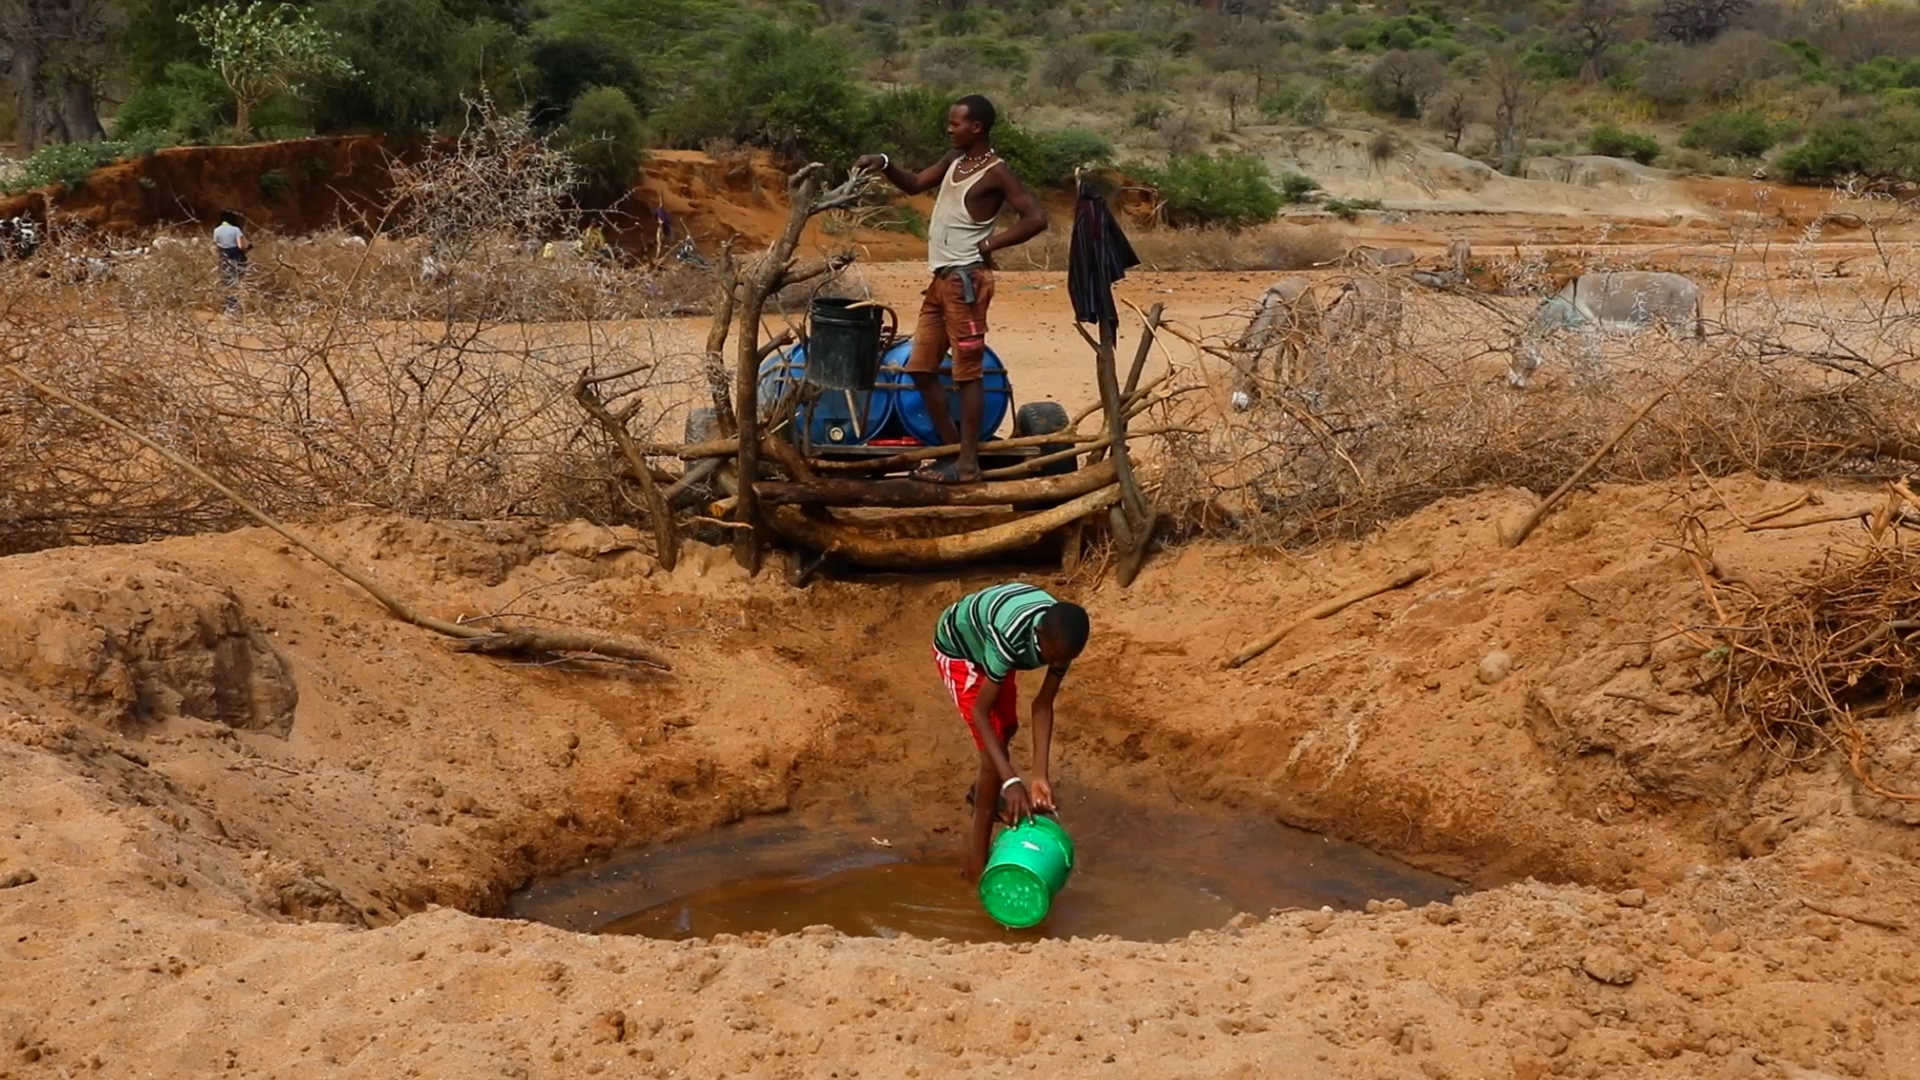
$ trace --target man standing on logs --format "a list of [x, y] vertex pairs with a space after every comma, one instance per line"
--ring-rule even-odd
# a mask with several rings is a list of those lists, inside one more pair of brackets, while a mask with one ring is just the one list
[[[924, 296], [907, 369], [943, 440], [961, 446], [957, 461], [931, 462], [914, 473], [917, 479], [967, 483], [981, 479], [978, 450], [985, 407], [983, 375], [987, 310], [993, 296], [992, 253], [1028, 241], [1048, 229], [1046, 211], [994, 151], [990, 139], [997, 112], [985, 96], [968, 95], [950, 107], [947, 126], [952, 149], [935, 165], [915, 174], [893, 164], [885, 154], [864, 156], [855, 163], [855, 171], [878, 170], [901, 191], [913, 196], [938, 187], [928, 235], [932, 281]], [[953, 355], [952, 378], [960, 399], [961, 417], [956, 430], [940, 380], [940, 364], [950, 347]], [[1017, 223], [994, 233], [995, 221], [1007, 206], [1019, 214]]]
[[[1010, 582], [973, 593], [947, 608], [936, 624], [933, 653], [940, 675], [968, 727], [979, 754], [978, 774], [969, 798], [974, 807], [967, 878], [977, 880], [986, 863], [997, 806], [1004, 799], [1004, 818], [1010, 825], [1055, 808], [1049, 773], [1054, 700], [1063, 677], [1085, 646], [1091, 629], [1085, 608], [1058, 601], [1039, 588]], [[1034, 729], [1031, 777], [1021, 778], [1011, 764], [1011, 740], [1019, 729], [1016, 672], [1043, 668], [1048, 670], [1031, 708]]]

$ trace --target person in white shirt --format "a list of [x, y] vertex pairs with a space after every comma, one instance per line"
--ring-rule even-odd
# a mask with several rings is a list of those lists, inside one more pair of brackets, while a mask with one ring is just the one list
[[228, 289], [226, 309], [230, 314], [238, 309], [237, 287], [245, 271], [250, 243], [239, 223], [240, 219], [237, 211], [223, 210], [213, 234], [221, 283]]
[[[982, 478], [977, 456], [984, 413], [983, 365], [988, 308], [993, 296], [993, 253], [1027, 242], [1048, 229], [1046, 210], [998, 156], [990, 141], [997, 114], [990, 100], [971, 94], [950, 107], [947, 126], [951, 149], [934, 165], [917, 174], [892, 163], [887, 154], [865, 156], [854, 162], [855, 172], [876, 171], [909, 196], [938, 189], [928, 230], [931, 283], [925, 293], [907, 369], [942, 439], [961, 448], [956, 460], [930, 462], [914, 473], [915, 479], [968, 483]], [[953, 424], [940, 376], [942, 361], [951, 349], [951, 377], [960, 401], [959, 425]], [[996, 231], [998, 216], [1008, 207], [1019, 215], [1018, 222]]]

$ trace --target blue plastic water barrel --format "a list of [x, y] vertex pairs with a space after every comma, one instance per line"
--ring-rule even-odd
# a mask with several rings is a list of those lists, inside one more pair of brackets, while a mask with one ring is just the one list
[[[922, 398], [904, 369], [912, 350], [911, 338], [895, 344], [883, 354], [877, 390], [890, 388], [896, 391], [895, 415], [908, 434], [927, 445], [939, 445], [943, 442]], [[983, 367], [985, 402], [981, 432], [982, 441], [991, 438], [1008, 416], [1012, 401], [1011, 384], [1003, 363], [990, 346], [985, 352]], [[941, 378], [946, 391], [950, 418], [959, 423], [960, 403], [951, 378], [952, 358], [950, 354], [942, 359]]]
[[[883, 431], [894, 414], [896, 395], [891, 387], [882, 386], [871, 392], [804, 387], [809, 394], [817, 390], [819, 396], [810, 404], [801, 404], [795, 415], [795, 423], [807, 432], [810, 445], [816, 448], [862, 445]], [[800, 387], [806, 365], [805, 346], [797, 346], [770, 356], [760, 367], [759, 401], [763, 410], [772, 409], [791, 388]]]

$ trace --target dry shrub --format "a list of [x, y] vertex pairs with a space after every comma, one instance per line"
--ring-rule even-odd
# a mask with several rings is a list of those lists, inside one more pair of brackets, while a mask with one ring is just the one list
[[[1346, 248], [1336, 231], [1324, 226], [1277, 225], [1237, 231], [1220, 228], [1147, 228], [1128, 231], [1129, 240], [1140, 259], [1142, 269], [1150, 271], [1292, 271], [1330, 264], [1341, 258]], [[1009, 268], [1059, 270], [1066, 268], [1070, 241], [1069, 230], [1055, 229], [1004, 257]]]
[[[666, 414], [689, 397], [696, 360], [651, 323], [583, 321], [563, 325], [480, 320], [398, 321], [346, 307], [329, 317], [253, 315], [231, 321], [196, 311], [141, 311], [88, 302], [85, 289], [63, 303], [15, 302], [0, 320], [0, 340], [8, 359], [191, 458], [276, 513], [298, 518], [348, 510], [380, 510], [420, 515], [485, 518], [527, 514], [621, 520], [631, 517], [609, 475], [607, 449], [571, 400], [573, 381], [582, 370], [638, 369], [603, 390], [623, 405], [644, 393], [645, 406], [630, 426], [644, 438], [666, 431]], [[237, 523], [238, 519], [134, 444], [10, 388], [9, 432], [0, 441], [0, 548], [16, 550], [59, 542], [130, 540]], [[569, 297], [554, 295], [549, 310], [565, 310]]]
[[1772, 753], [1799, 762], [1835, 747], [1845, 752], [1859, 781], [1873, 794], [1901, 802], [1920, 802], [1920, 795], [1894, 791], [1877, 778], [1869, 760], [1877, 723], [1892, 719], [1911, 705], [1920, 676], [1920, 552], [1877, 541], [1840, 554], [1814, 577], [1769, 601], [1747, 595], [1723, 644], [1706, 654], [1718, 663], [1717, 684], [1725, 715], [1743, 726]]

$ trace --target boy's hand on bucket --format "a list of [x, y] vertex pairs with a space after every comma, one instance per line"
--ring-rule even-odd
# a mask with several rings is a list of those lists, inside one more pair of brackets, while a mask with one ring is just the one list
[[1052, 813], [1057, 809], [1052, 789], [1049, 780], [1043, 777], [1033, 779], [1031, 791], [1032, 801], [1035, 811]]
[[1034, 817], [1034, 804], [1033, 799], [1024, 781], [1009, 785], [1004, 792], [1007, 821], [1016, 825]]

